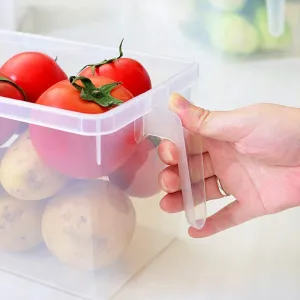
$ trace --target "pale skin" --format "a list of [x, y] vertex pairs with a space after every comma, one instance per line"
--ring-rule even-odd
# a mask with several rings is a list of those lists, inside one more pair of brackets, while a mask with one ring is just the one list
[[[257, 104], [230, 111], [209, 111], [191, 104], [178, 94], [173, 94], [170, 100], [170, 107], [180, 118], [184, 127], [195, 134], [190, 142], [190, 154], [195, 157], [199, 151], [199, 145], [203, 143], [201, 152], [203, 153], [205, 182], [207, 200], [215, 200], [224, 197], [220, 192], [216, 181], [218, 176], [225, 192], [237, 199], [213, 215], [209, 216], [203, 229], [199, 230], [191, 227], [189, 231], [190, 237], [201, 238], [210, 236], [261, 216], [280, 212], [300, 205], [300, 109], [272, 104]], [[178, 157], [177, 150], [174, 144], [169, 141], [163, 141], [159, 147], [159, 155], [162, 161], [169, 166], [159, 176], [161, 186], [168, 194], [161, 200], [161, 208], [168, 213], [177, 213], [183, 209], [179, 178], [177, 169]], [[198, 177], [195, 173], [191, 181]]]

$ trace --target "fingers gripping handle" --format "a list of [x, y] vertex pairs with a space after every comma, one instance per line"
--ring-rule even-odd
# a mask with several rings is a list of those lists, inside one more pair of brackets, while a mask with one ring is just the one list
[[[204, 179], [198, 181], [198, 186], [193, 188], [191, 181], [190, 174], [183, 129], [181, 122], [178, 116], [169, 110], [155, 108], [144, 117], [144, 135], [153, 135], [172, 141], [177, 147], [179, 154], [179, 159], [178, 166], [182, 192], [183, 203], [187, 222], [194, 228], [200, 229], [204, 226], [206, 217], [205, 204]], [[201, 185], [200, 190], [199, 185]]]

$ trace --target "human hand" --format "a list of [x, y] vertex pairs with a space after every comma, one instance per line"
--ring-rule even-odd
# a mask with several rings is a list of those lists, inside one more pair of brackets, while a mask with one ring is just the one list
[[[170, 107], [180, 118], [184, 127], [195, 134], [189, 142], [192, 146], [189, 150], [194, 159], [197, 154], [197, 145], [202, 144], [204, 167], [205, 185], [207, 200], [212, 200], [224, 197], [219, 190], [217, 183], [218, 177], [224, 190], [237, 199], [213, 215], [208, 217], [205, 226], [200, 230], [190, 227], [189, 232], [190, 236], [196, 238], [206, 237], [264, 215], [277, 213], [300, 205], [300, 109], [271, 104], [257, 104], [226, 112], [211, 112], [195, 106], [191, 104], [178, 94], [173, 94], [170, 100]], [[177, 166], [178, 160], [178, 154], [175, 145], [169, 141], [163, 141], [159, 147], [159, 155], [161, 159], [168, 167], [162, 171], [159, 177], [160, 183], [164, 191], [168, 193], [161, 201], [161, 208], [168, 213], [176, 213], [183, 210], [182, 198]], [[193, 170], [191, 180], [199, 177]]]

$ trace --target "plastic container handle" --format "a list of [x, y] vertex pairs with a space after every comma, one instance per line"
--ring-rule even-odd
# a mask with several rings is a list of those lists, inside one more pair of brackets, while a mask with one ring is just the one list
[[268, 17], [268, 27], [270, 34], [276, 37], [280, 36], [284, 33], [285, 25], [285, 0], [266, 0], [267, 11]]
[[[179, 161], [178, 165], [182, 191], [183, 203], [187, 222], [194, 228], [200, 229], [204, 226], [206, 218], [205, 200], [205, 193], [197, 194], [197, 199], [194, 198], [190, 176], [184, 136], [184, 133], [181, 121], [178, 116], [169, 110], [154, 108], [151, 112], [144, 116], [144, 135], [154, 135], [164, 139], [167, 139], [171, 141], [177, 146], [179, 153]], [[197, 203], [197, 209], [196, 207], [194, 203]], [[203, 184], [204, 186], [204, 179]]]

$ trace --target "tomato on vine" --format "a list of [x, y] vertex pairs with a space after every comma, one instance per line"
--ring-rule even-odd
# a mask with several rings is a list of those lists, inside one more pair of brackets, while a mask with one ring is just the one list
[[4, 63], [0, 70], [2, 72], [8, 76], [19, 86], [24, 90], [27, 96], [27, 101], [35, 103], [39, 97], [49, 88], [53, 85], [60, 81], [68, 79], [67, 75], [65, 73], [60, 67], [57, 63], [56, 60], [47, 55], [43, 53], [37, 52], [22, 52], [12, 57]]
[[104, 60], [100, 63], [90, 64], [84, 67], [79, 73], [80, 76], [104, 76], [116, 81], [121, 82], [125, 88], [131, 92], [133, 96], [137, 96], [144, 93], [148, 91], [152, 88], [152, 85], [150, 77], [146, 69], [141, 63], [136, 60], [129, 58], [123, 57], [123, 52], [122, 48], [123, 40], [122, 40], [119, 47], [119, 56], [108, 60]]
[[[32, 142], [36, 150], [44, 162], [51, 167], [64, 174], [71, 177], [84, 179], [95, 178], [106, 176], [121, 166], [132, 154], [136, 147], [135, 130], [137, 129], [135, 124], [132, 123], [112, 133], [100, 136], [87, 136], [35, 125], [30, 125], [30, 133]], [[49, 89], [38, 99], [37, 104], [87, 114], [102, 114], [116, 107], [133, 98], [133, 95], [118, 82], [103, 76], [98, 76], [86, 77], [80, 76], [78, 77], [72, 77], [68, 80], [62, 81], [54, 85]], [[41, 120], [45, 119], [41, 111], [35, 116]], [[100, 158], [100, 164], [97, 158]]]

